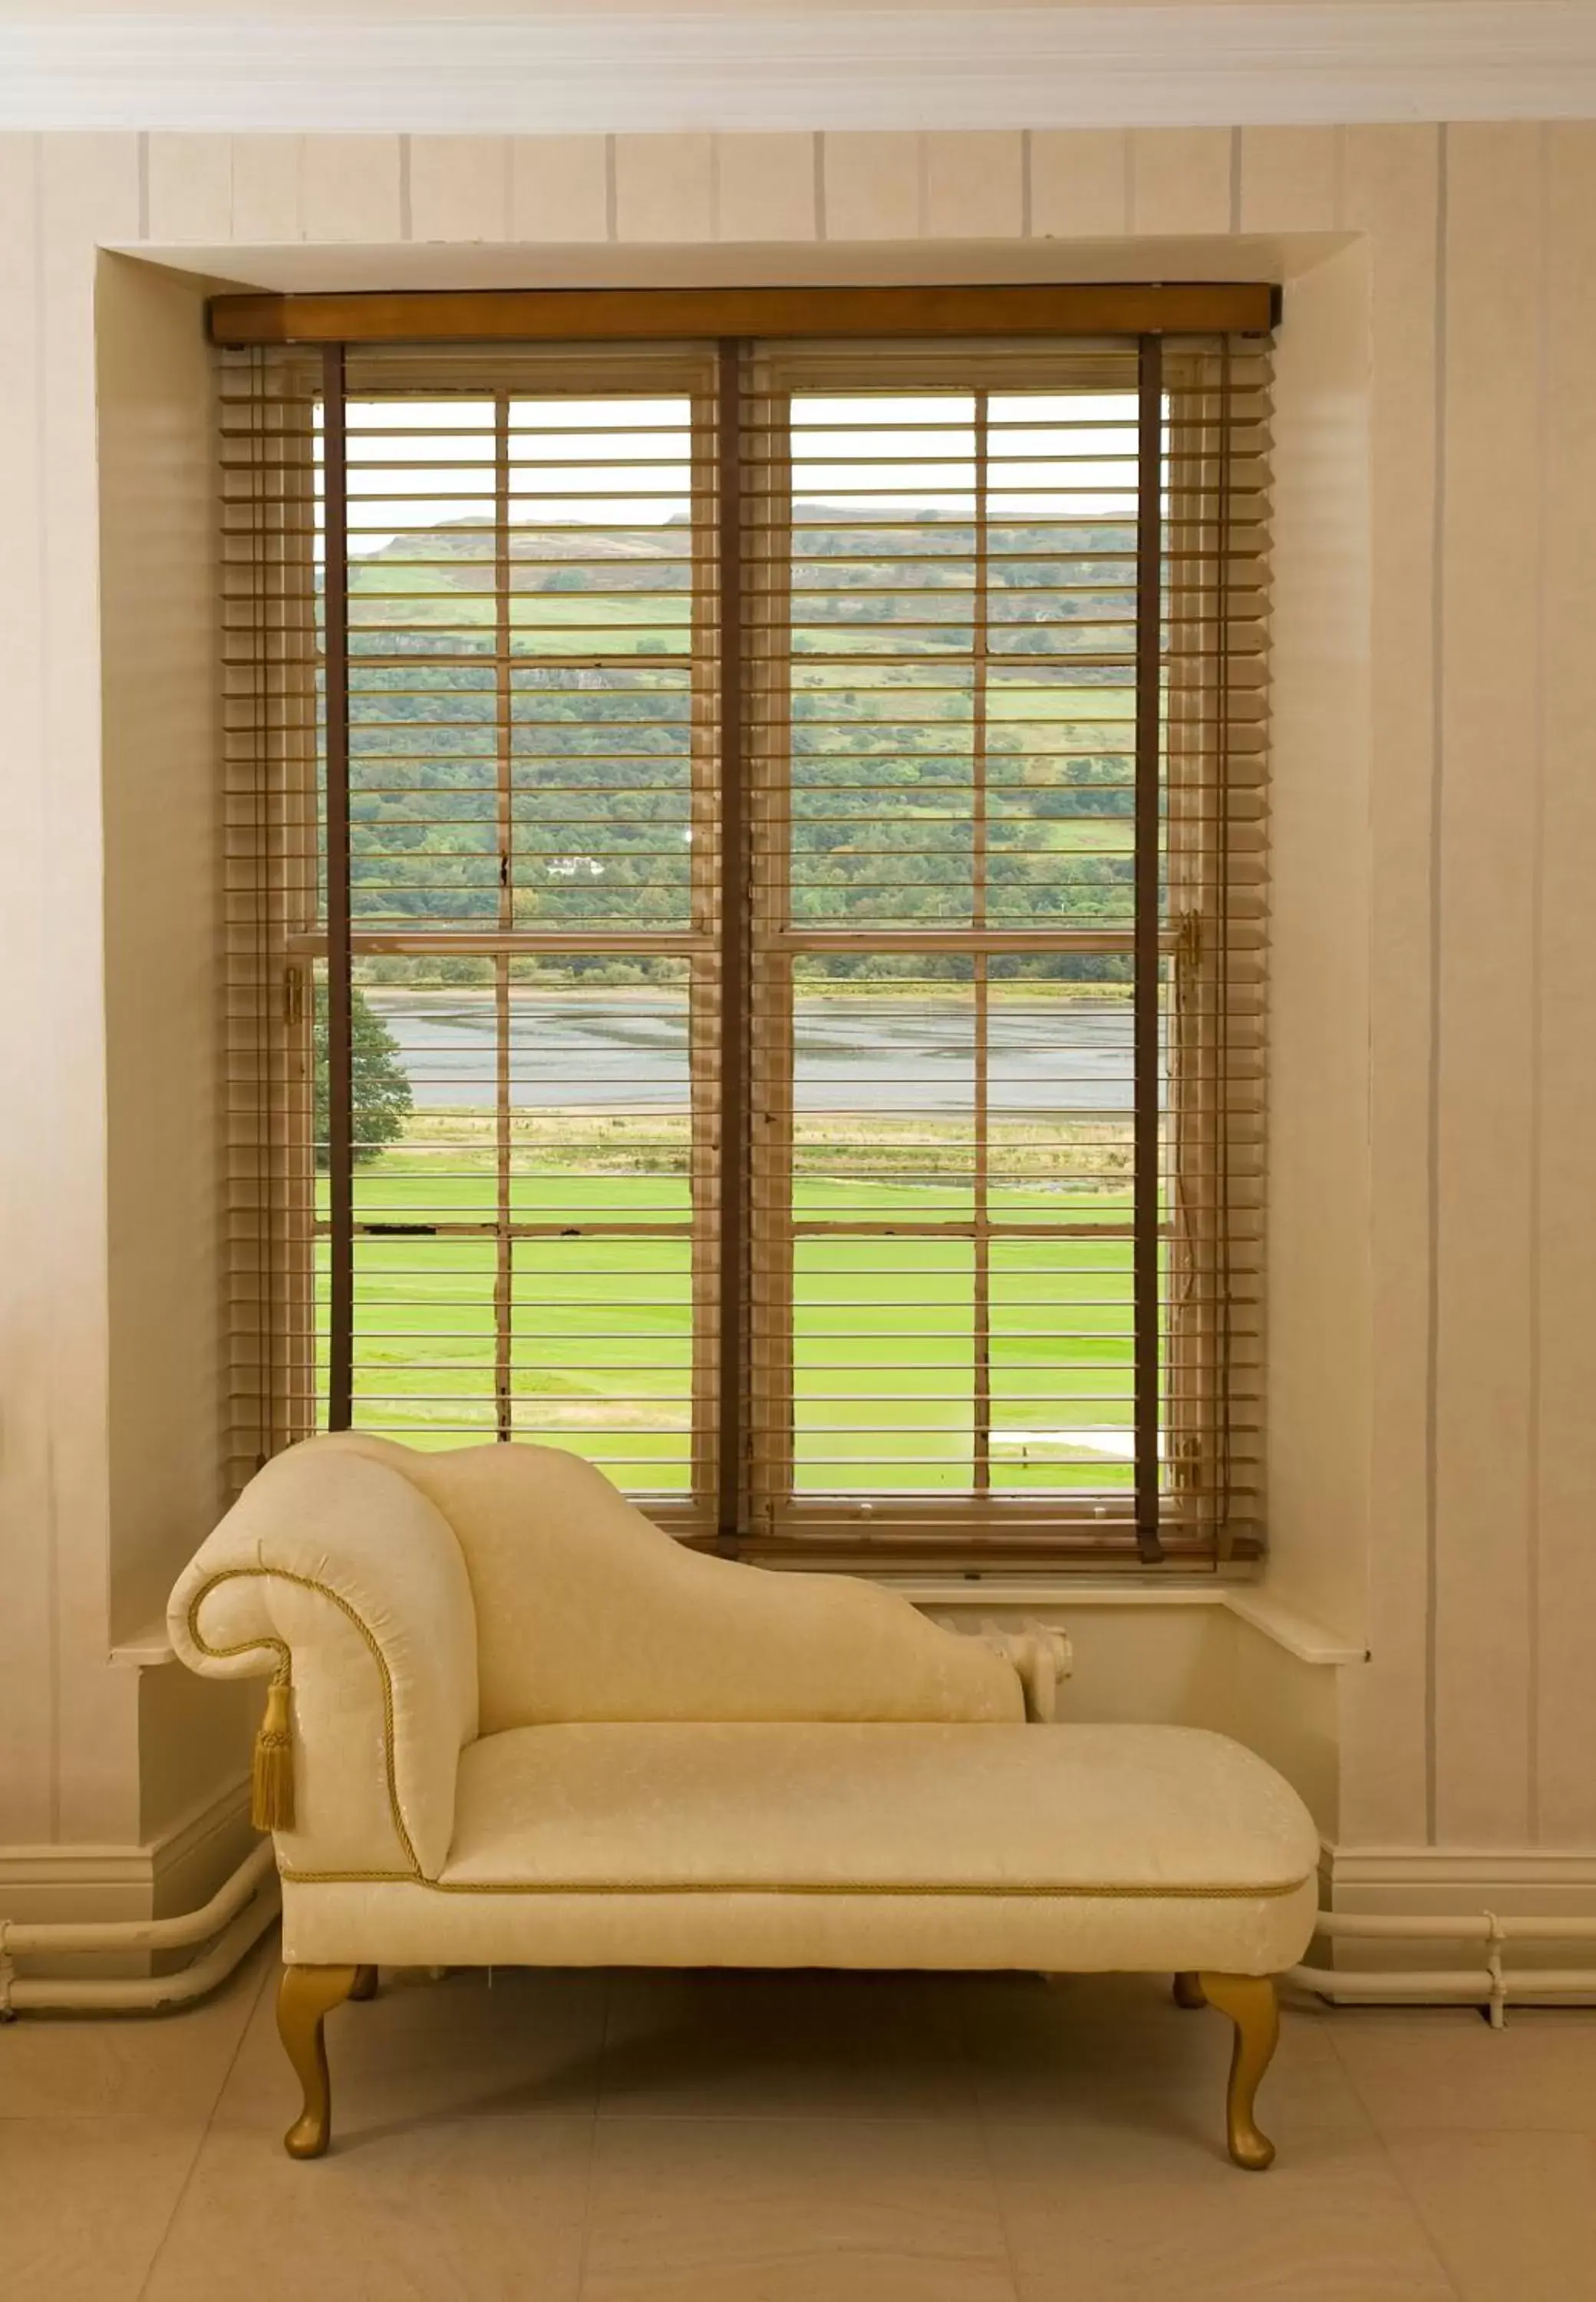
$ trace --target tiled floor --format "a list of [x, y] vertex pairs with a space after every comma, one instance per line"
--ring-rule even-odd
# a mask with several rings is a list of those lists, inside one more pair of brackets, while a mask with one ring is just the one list
[[215, 2002], [185, 2015], [119, 2021], [25, 2019], [0, 2030], [0, 2291], [9, 2302], [233, 2302], [261, 2295], [306, 2302], [1229, 2302], [1288, 2296], [1309, 2302], [1596, 2302], [1596, 2013], [1515, 2012], [1500, 2036], [1469, 2012], [1291, 2012], [1260, 2107], [1281, 2154], [1264, 2178], [1232, 2171], [1220, 2144], [1228, 2025], [1214, 2013], [1180, 2014], [1148, 1980], [525, 1973], [385, 1979], [381, 1998], [332, 2016], [335, 2147], [318, 2164], [289, 2162], [279, 2136], [298, 2103], [273, 2030], [270, 1943]]

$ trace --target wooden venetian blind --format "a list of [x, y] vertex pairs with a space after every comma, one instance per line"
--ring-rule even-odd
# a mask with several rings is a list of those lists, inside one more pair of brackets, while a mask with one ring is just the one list
[[223, 354], [237, 1469], [309, 1429], [349, 1422], [426, 1446], [524, 1437], [582, 1452], [679, 1532], [776, 1559], [1213, 1559], [1259, 1541], [1267, 365], [1263, 338], [987, 336], [271, 347]]

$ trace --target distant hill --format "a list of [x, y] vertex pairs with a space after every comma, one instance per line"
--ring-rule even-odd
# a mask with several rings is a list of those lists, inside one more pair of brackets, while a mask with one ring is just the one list
[[[686, 514], [676, 514], [648, 531], [622, 533], [575, 526], [539, 531], [511, 531], [512, 587], [517, 591], [669, 592], [691, 588]], [[1059, 565], [1062, 538], [1068, 536], [1069, 580], [1075, 585], [1095, 579], [1121, 589], [1130, 578], [1124, 556], [1134, 550], [1134, 530], [1130, 525], [1000, 522], [988, 523], [988, 549], [1026, 561], [1019, 567], [1000, 556], [988, 569], [993, 586], [1037, 584], [1040, 565]], [[469, 592], [489, 592], [493, 584], [492, 522], [467, 519], [407, 533], [350, 562], [350, 590], [396, 591], [394, 564], [418, 558], [457, 564], [436, 570], [436, 584]], [[836, 589], [869, 589], [898, 555], [892, 549], [871, 559], [861, 556], [861, 535], [849, 525], [861, 512], [819, 500], [795, 506], [795, 557], [806, 560], [847, 556], [848, 564], [835, 572]], [[922, 588], [970, 588], [970, 555], [953, 549], [943, 566], [922, 560], [914, 581]], [[914, 527], [970, 528], [972, 523], [955, 513], [931, 508], [894, 524], [894, 538]], [[535, 532], [536, 553], [522, 559], [527, 543]], [[1074, 613], [1086, 605], [1077, 592]]]

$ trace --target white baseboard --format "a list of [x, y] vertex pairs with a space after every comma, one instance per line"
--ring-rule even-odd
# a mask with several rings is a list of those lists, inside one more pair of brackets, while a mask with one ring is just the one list
[[[1327, 1847], [1322, 1863], [1321, 1907], [1336, 1912], [1414, 1920], [1479, 1916], [1481, 1912], [1535, 1920], [1596, 1919], [1596, 1850], [1436, 1846]], [[1312, 1957], [1340, 1969], [1424, 1970], [1455, 1965], [1464, 1955], [1458, 1945], [1417, 1937], [1403, 1940], [1344, 1941], [1316, 1945]], [[1521, 1968], [1564, 1969], [1591, 1964], [1588, 1939], [1574, 1953], [1567, 1943], [1514, 1943], [1511, 1962]]]
[[1596, 1915], [1596, 1850], [1433, 1846], [1355, 1847], [1329, 1845], [1324, 1852], [1334, 1908], [1419, 1915], [1497, 1909], [1503, 1914], [1566, 1909], [1569, 1914]]
[[[20, 1923], [91, 1923], [166, 1916], [203, 1906], [248, 1853], [256, 1836], [248, 1820], [248, 1777], [240, 1776], [196, 1805], [146, 1844], [0, 1844], [0, 1916]], [[93, 1972], [147, 1972], [148, 1958], [114, 1963], [101, 1958], [91, 1962]]]

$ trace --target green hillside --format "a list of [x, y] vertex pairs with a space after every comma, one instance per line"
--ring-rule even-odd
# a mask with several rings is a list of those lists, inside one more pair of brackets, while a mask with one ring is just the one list
[[[691, 894], [693, 600], [685, 525], [620, 536], [571, 528], [536, 532], [536, 565], [511, 559], [510, 613], [515, 924], [567, 928], [685, 926]], [[975, 709], [970, 668], [973, 531], [949, 515], [923, 515], [907, 611], [901, 561], [848, 557], [836, 511], [803, 504], [793, 569], [792, 869], [795, 917], [819, 925], [879, 928], [969, 919], [974, 859], [970, 759]], [[467, 522], [401, 538], [350, 567], [353, 874], [357, 925], [489, 927], [500, 918], [494, 572], [491, 527]], [[1081, 655], [1129, 651], [1127, 529], [1074, 531], [1068, 570], [1060, 569], [1055, 527], [992, 529], [986, 712], [987, 916], [997, 926], [1130, 925], [1130, 693], [1125, 666], [1082, 663]], [[1122, 979], [1123, 960], [1075, 955], [1036, 962], [1037, 971], [1068, 979]], [[878, 962], [838, 962], [844, 976]]]

